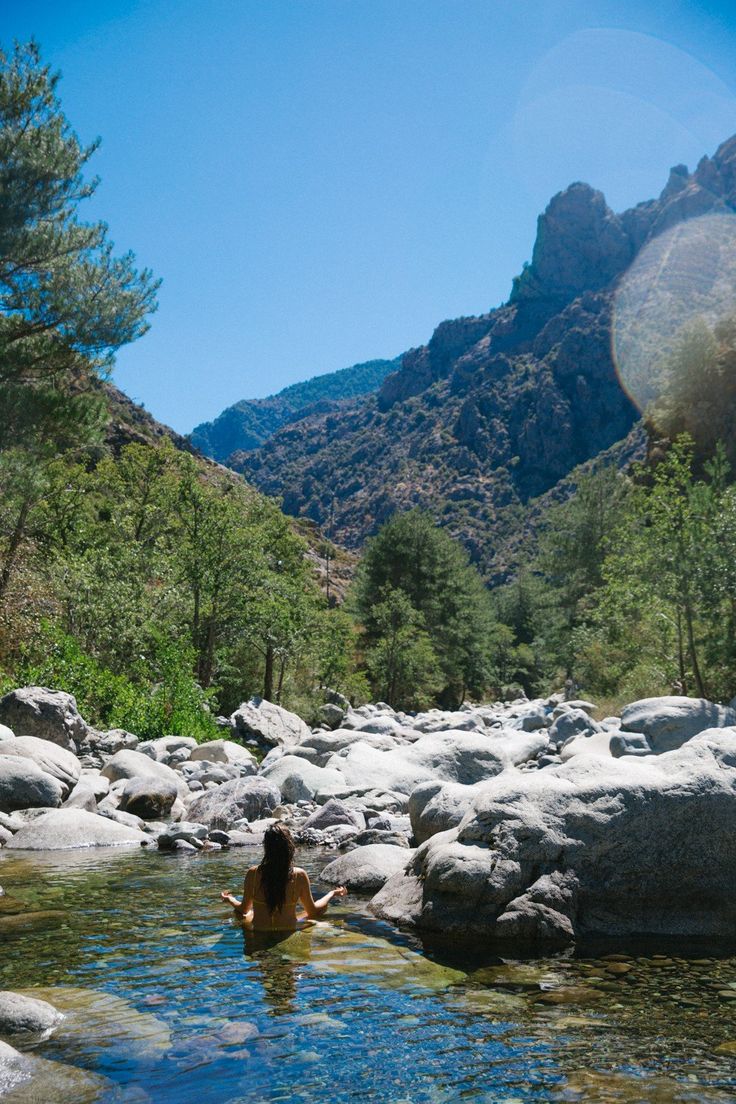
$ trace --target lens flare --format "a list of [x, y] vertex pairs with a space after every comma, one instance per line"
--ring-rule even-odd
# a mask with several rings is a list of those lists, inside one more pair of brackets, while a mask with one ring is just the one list
[[640, 411], [645, 412], [657, 401], [666, 382], [666, 365], [694, 324], [705, 323], [710, 330], [736, 315], [736, 213], [719, 212], [704, 215], [679, 224], [657, 236], [642, 249], [620, 282], [615, 296], [612, 325], [612, 350], [620, 382]]

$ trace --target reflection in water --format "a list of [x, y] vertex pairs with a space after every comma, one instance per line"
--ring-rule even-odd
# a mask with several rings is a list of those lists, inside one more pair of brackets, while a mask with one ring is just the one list
[[308, 929], [300, 931], [259, 931], [243, 926], [243, 954], [256, 965], [263, 989], [263, 994], [274, 1015], [279, 1016], [295, 1013], [298, 970], [298, 963], [284, 952], [295, 939], [308, 938]]
[[[342, 905], [334, 917], [293, 932], [261, 933], [235, 926], [224, 916], [218, 888], [243, 868], [243, 853], [191, 857], [187, 862], [162, 854], [97, 857], [61, 855], [58, 862], [0, 854], [0, 878], [9, 904], [0, 917], [25, 917], [24, 927], [0, 937], [0, 989], [24, 990], [61, 1007], [68, 1017], [49, 1039], [32, 1043], [36, 1054], [113, 1079], [123, 1095], [102, 1097], [98, 1103], [195, 1104], [395, 1104], [551, 1104], [701, 1104], [733, 1100], [736, 1089], [736, 957], [732, 948], [667, 944], [578, 947], [577, 953], [520, 961], [494, 958], [492, 949], [426, 943], [373, 920], [358, 899]], [[37, 917], [51, 908], [64, 918], [63, 927], [48, 928]], [[318, 876], [324, 856], [307, 855], [310, 876]]]

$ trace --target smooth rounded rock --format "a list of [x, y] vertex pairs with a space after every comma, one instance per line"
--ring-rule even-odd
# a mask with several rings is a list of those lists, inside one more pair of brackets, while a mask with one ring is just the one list
[[127, 780], [120, 794], [120, 810], [131, 814], [144, 820], [155, 820], [162, 819], [169, 815], [178, 795], [178, 786], [167, 778], [145, 778], [135, 777]]
[[279, 790], [268, 779], [261, 777], [237, 779], [223, 784], [196, 796], [189, 805], [188, 816], [193, 820], [203, 823], [209, 828], [218, 828], [227, 831], [240, 819], [255, 820], [267, 814], [279, 804], [281, 798]]
[[81, 764], [74, 753], [50, 741], [31, 736], [20, 736], [9, 740], [0, 740], [0, 756], [13, 755], [31, 760], [43, 771], [55, 778], [62, 784], [64, 800], [69, 795], [81, 776]]
[[61, 1022], [63, 1014], [47, 1002], [23, 994], [5, 990], [0, 992], [0, 1035], [47, 1032]]
[[56, 778], [42, 770], [33, 760], [22, 756], [8, 755], [0, 755], [0, 812], [6, 813], [33, 808], [56, 808], [61, 804], [65, 790], [61, 782]]
[[50, 851], [92, 847], [139, 846], [149, 839], [144, 833], [114, 822], [104, 817], [81, 810], [69, 809], [58, 809], [46, 813], [20, 829], [6, 845], [6, 850]]
[[374, 893], [382, 887], [391, 876], [403, 870], [413, 853], [405, 848], [382, 844], [371, 844], [348, 852], [327, 865], [320, 874], [320, 879], [334, 885], [345, 885], [356, 892], [367, 893]]
[[203, 760], [219, 764], [239, 766], [242, 774], [256, 774], [258, 769], [258, 763], [255, 757], [248, 749], [235, 741], [223, 739], [219, 739], [206, 742], [195, 747], [192, 751], [190, 758], [191, 763]]
[[126, 779], [139, 778], [150, 778], [166, 780], [174, 784], [180, 796], [185, 796], [188, 792], [188, 788], [182, 776], [163, 763], [157, 761], [138, 751], [122, 750], [114, 755], [101, 771], [101, 775], [114, 782]]

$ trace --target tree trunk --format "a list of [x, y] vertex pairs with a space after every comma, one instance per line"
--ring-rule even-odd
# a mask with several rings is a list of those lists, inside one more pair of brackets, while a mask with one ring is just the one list
[[264, 679], [264, 683], [263, 698], [268, 701], [273, 701], [274, 660], [274, 653], [273, 644], [269, 641], [266, 649]]
[[282, 657], [280, 661], [278, 682], [276, 694], [276, 703], [280, 705], [281, 701], [284, 677], [285, 677], [286, 658]]
[[700, 670], [694, 638], [693, 621], [692, 610], [690, 602], [689, 595], [685, 595], [685, 617], [688, 646], [688, 650], [690, 655], [695, 682], [698, 695], [702, 698], [706, 697], [705, 688]]
[[687, 680], [685, 666], [685, 662], [684, 647], [682, 629], [682, 615], [678, 606], [676, 613], [677, 644], [678, 654], [678, 668], [682, 694], [687, 696]]
[[16, 558], [25, 533], [26, 525], [33, 501], [31, 498], [26, 498], [22, 503], [16, 523], [8, 543], [8, 547], [0, 573], [0, 601], [2, 601], [8, 588], [15, 564]]

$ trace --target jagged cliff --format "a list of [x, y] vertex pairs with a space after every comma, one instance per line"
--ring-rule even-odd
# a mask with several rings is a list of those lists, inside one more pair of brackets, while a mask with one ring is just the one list
[[422, 504], [466, 543], [474, 559], [494, 578], [505, 573], [505, 548], [522, 525], [529, 502], [552, 491], [577, 466], [612, 448], [612, 457], [629, 458], [633, 446], [626, 440], [639, 414], [620, 385], [611, 353], [611, 313], [615, 284], [645, 243], [664, 230], [697, 214], [736, 209], [736, 137], [724, 142], [712, 158], [704, 157], [691, 175], [684, 166], [675, 166], [660, 197], [617, 215], [609, 209], [601, 192], [577, 182], [553, 198], [539, 219], [532, 260], [514, 281], [509, 302], [485, 315], [442, 322], [426, 345], [404, 354], [399, 370], [387, 376], [378, 393], [338, 409], [298, 419], [282, 427], [256, 451], [240, 453], [231, 462], [263, 491], [283, 497], [284, 510], [330, 526], [330, 536], [350, 547], [357, 547], [395, 510]]

